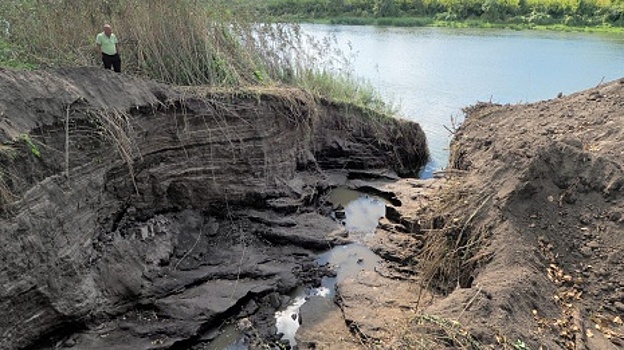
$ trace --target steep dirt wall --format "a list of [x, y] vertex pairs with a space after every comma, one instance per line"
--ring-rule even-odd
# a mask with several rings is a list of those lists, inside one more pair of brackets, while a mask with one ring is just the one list
[[624, 252], [623, 192], [624, 98], [624, 82], [619, 80], [568, 96], [532, 104], [512, 105], [479, 104], [467, 109], [466, 122], [456, 133], [452, 147], [451, 166], [456, 175], [447, 201], [438, 215], [440, 219], [435, 228], [448, 233], [452, 255], [458, 257], [453, 274], [438, 273], [438, 281], [446, 285], [449, 294], [426, 309], [425, 313], [446, 317], [460, 322], [483, 346], [561, 349], [618, 349], [624, 346], [623, 310], [624, 284], [622, 259]]
[[0, 205], [0, 311], [0, 349], [46, 349], [62, 345], [93, 349], [145, 349], [181, 346], [209, 340], [208, 331], [229, 315], [253, 315], [259, 326], [268, 320], [283, 294], [297, 285], [318, 281], [319, 273], [312, 263], [315, 250], [344, 240], [341, 226], [316, 210], [316, 197], [333, 184], [323, 176], [323, 169], [389, 169], [404, 174], [416, 174], [427, 158], [425, 137], [418, 124], [397, 120], [382, 121], [359, 110], [324, 102], [320, 104], [298, 90], [250, 91], [242, 92], [178, 89], [90, 67], [49, 71], [24, 72], [0, 69]]

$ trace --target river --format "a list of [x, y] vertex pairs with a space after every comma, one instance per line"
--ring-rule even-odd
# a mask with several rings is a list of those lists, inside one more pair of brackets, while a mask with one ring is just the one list
[[554, 98], [560, 93], [569, 94], [595, 86], [601, 83], [624, 77], [624, 36], [613, 34], [502, 30], [496, 29], [409, 28], [302, 24], [303, 32], [316, 38], [333, 37], [338, 47], [352, 58], [352, 66], [355, 75], [373, 84], [387, 100], [397, 103], [403, 116], [421, 124], [427, 136], [432, 159], [421, 176], [429, 177], [433, 171], [445, 168], [448, 160], [448, 145], [452, 135], [445, 127], [451, 129], [463, 120], [462, 108], [483, 100], [498, 103], [525, 103]]

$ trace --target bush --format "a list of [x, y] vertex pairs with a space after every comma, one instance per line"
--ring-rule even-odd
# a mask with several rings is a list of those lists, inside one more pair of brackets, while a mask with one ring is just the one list
[[551, 15], [543, 12], [541, 12], [533, 11], [527, 18], [527, 20], [529, 24], [540, 25], [550, 25], [556, 23], [556, 22], [552, 17]]
[[[331, 17], [342, 16], [349, 16], [375, 18], [384, 18], [380, 23], [384, 25], [412, 26], [417, 25], [408, 21], [400, 20], [387, 21], [385, 18], [410, 17], [426, 17], [448, 22], [461, 21], [478, 18], [486, 21], [502, 23], [518, 23], [518, 19], [523, 18], [528, 19], [522, 24], [545, 25], [550, 25], [558, 23], [569, 23], [573, 25], [600, 25], [607, 23], [619, 25], [624, 24], [624, 15], [622, 9], [622, 1], [598, 0], [412, 0], [407, 1], [391, 0], [328, 0], [324, 2], [316, 2], [316, 7], [320, 3], [330, 3], [331, 13], [324, 9], [323, 15]], [[271, 0], [271, 4], [280, 10], [275, 13], [282, 13], [298, 14], [300, 18], [310, 18], [310, 9], [301, 7], [314, 0]], [[341, 20], [335, 23], [349, 23]], [[318, 16], [318, 11], [313, 13]]]

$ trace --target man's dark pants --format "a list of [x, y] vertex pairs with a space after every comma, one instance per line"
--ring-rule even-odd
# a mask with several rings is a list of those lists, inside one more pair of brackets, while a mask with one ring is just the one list
[[121, 72], [121, 60], [119, 54], [111, 55], [107, 55], [109, 54], [102, 53], [102, 58], [103, 64], [105, 69], [109, 69], [113, 68], [115, 72]]

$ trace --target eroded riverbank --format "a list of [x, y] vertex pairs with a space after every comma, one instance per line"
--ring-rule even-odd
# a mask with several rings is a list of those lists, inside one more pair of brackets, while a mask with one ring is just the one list
[[[317, 101], [299, 90], [221, 92], [177, 89], [88, 67], [53, 71], [0, 71], [0, 109], [2, 221], [0, 227], [0, 309], [7, 311], [0, 321], [1, 347], [8, 349], [47, 349], [61, 347], [97, 349], [176, 349], [201, 348], [217, 337], [224, 320], [242, 320], [253, 347], [276, 341], [274, 312], [289, 302], [288, 294], [297, 286], [318, 285], [330, 271], [315, 264], [317, 254], [335, 245], [351, 242], [345, 228], [331, 216], [332, 208], [323, 203], [323, 196], [348, 177], [380, 177], [375, 169], [388, 169], [403, 175], [416, 174], [427, 159], [426, 139], [420, 127], [413, 122], [382, 118], [350, 106]], [[329, 169], [339, 175], [327, 175]]]
[[[297, 90], [226, 92], [182, 90], [90, 68], [43, 72], [0, 71], [1, 200], [0, 245], [0, 347], [8, 349], [208, 349], [226, 332], [243, 336], [249, 349], [289, 345], [276, 330], [276, 312], [300, 306], [294, 339], [302, 349], [423, 348], [476, 349], [499, 348], [618, 349], [624, 346], [622, 265], [622, 164], [624, 85], [619, 80], [561, 98], [524, 105], [479, 104], [467, 109], [467, 121], [454, 135], [451, 161], [442, 178], [423, 180], [397, 177], [390, 169], [403, 175], [417, 174], [425, 142], [418, 124], [380, 119], [347, 106], [317, 101]], [[357, 191], [373, 206], [383, 203], [385, 213], [373, 235], [361, 234], [355, 226], [342, 221], [349, 208], [338, 208], [330, 192], [339, 187]], [[296, 288], [316, 288], [334, 286], [333, 297], [313, 297], [298, 305]], [[331, 250], [348, 252], [336, 260], [352, 273], [340, 277], [340, 268], [322, 264], [318, 256]], [[374, 223], [382, 214], [370, 210], [364, 217]]]

